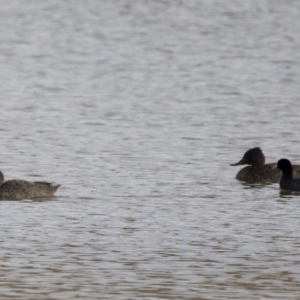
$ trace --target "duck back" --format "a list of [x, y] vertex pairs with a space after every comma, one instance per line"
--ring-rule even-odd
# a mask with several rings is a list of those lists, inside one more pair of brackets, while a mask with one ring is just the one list
[[61, 185], [56, 185], [51, 183], [45, 182], [31, 182], [23, 180], [10, 180], [3, 183], [0, 187], [0, 200], [16, 200], [36, 198], [43, 197], [50, 197], [54, 195], [57, 190]]
[[292, 165], [293, 169], [293, 178], [300, 178], [300, 165]]

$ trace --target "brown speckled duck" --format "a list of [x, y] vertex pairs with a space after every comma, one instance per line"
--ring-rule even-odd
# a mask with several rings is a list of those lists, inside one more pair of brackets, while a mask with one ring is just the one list
[[[250, 165], [245, 167], [238, 172], [236, 176], [237, 179], [249, 183], [279, 183], [281, 176], [281, 172], [277, 169], [273, 169], [273, 166], [277, 163], [271, 163], [265, 164], [265, 157], [262, 150], [258, 147], [247, 150], [242, 159], [237, 163], [231, 165], [231, 166], [244, 165]], [[300, 177], [300, 165], [293, 165], [293, 171], [294, 177]]]
[[0, 200], [16, 200], [36, 198], [43, 197], [49, 197], [54, 196], [55, 193], [60, 186], [61, 185], [56, 185], [52, 183], [44, 182], [31, 182], [23, 180], [11, 180], [4, 182], [4, 175], [0, 170]]

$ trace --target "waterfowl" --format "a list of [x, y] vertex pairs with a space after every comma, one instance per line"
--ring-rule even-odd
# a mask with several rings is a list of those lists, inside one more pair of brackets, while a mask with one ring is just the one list
[[0, 170], [0, 200], [16, 200], [36, 198], [43, 197], [49, 197], [54, 196], [55, 193], [60, 186], [61, 185], [56, 185], [52, 183], [38, 181], [36, 182], [31, 182], [23, 180], [11, 180], [4, 182], [4, 175]]
[[[237, 179], [249, 183], [279, 183], [281, 176], [281, 172], [277, 169], [272, 169], [275, 163], [271, 163], [265, 164], [265, 157], [262, 151], [259, 147], [255, 147], [246, 151], [242, 159], [237, 163], [231, 165], [231, 166], [246, 165], [250, 165], [245, 167], [238, 172], [236, 176]], [[293, 165], [294, 177], [300, 177], [300, 165]]]
[[300, 178], [293, 178], [293, 167], [291, 163], [288, 159], [280, 159], [275, 166], [278, 169], [282, 171], [282, 176], [280, 180], [280, 188], [285, 190], [296, 191], [300, 191]]

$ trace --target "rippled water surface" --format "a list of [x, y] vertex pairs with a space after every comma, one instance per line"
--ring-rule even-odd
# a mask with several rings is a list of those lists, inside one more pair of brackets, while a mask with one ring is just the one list
[[228, 299], [298, 299], [300, 279], [300, 196], [280, 193], [278, 184], [263, 186], [250, 186], [236, 181], [235, 176], [239, 169], [228, 165], [239, 160], [247, 149], [260, 145], [269, 162], [275, 162], [283, 156], [300, 165], [299, 115], [300, 111], [300, 82], [299, 1], [236, 0], [172, 1], [132, 1], [104, 0], [72, 1], [0, 0], [0, 66], [1, 107], [0, 116], [0, 134], [1, 168], [7, 179], [48, 180], [62, 184], [55, 198], [0, 202], [0, 299]]

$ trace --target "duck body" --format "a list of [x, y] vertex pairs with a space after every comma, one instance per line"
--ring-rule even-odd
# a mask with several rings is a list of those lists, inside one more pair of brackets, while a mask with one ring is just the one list
[[300, 178], [293, 179], [287, 178], [284, 176], [283, 175], [280, 181], [280, 188], [285, 190], [296, 191], [300, 191]]
[[31, 182], [23, 180], [11, 180], [4, 182], [4, 177], [2, 172], [0, 170], [0, 200], [14, 200], [29, 199], [43, 197], [49, 197], [54, 196], [55, 193], [60, 186], [52, 183], [45, 182], [39, 181], [35, 182]]
[[[239, 180], [244, 181], [248, 183], [279, 183], [282, 176], [280, 170], [273, 168], [276, 163], [271, 163], [265, 164], [265, 156], [260, 148], [257, 147], [247, 150], [243, 157], [239, 162], [235, 164], [231, 164], [231, 166], [244, 165], [250, 165], [243, 168], [237, 173], [236, 178]], [[293, 165], [293, 172], [294, 172], [293, 176], [300, 177], [300, 165]]]
[[293, 178], [293, 167], [288, 159], [280, 159], [275, 167], [277, 166], [278, 169], [281, 170], [282, 174], [282, 176], [279, 183], [281, 189], [293, 191], [299, 191], [300, 193], [300, 178]]
[[273, 167], [275, 163], [268, 163], [270, 164], [266, 164], [263, 166], [247, 166], [243, 168], [237, 173], [236, 178], [236, 179], [250, 183], [277, 183], [279, 182], [281, 177], [281, 173], [280, 171], [276, 169], [274, 171]]

